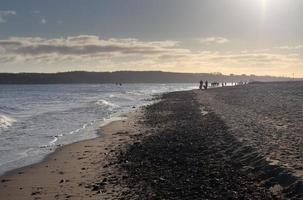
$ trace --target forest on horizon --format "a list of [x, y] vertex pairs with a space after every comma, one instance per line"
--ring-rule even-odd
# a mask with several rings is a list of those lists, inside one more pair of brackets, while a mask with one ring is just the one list
[[72, 72], [44, 73], [0, 73], [0, 84], [72, 84], [83, 83], [90, 84], [113, 83], [195, 83], [201, 80], [212, 82], [252, 82], [257, 81], [264, 82], [287, 81], [294, 81], [292, 80], [302, 81], [303, 79], [295, 79], [288, 77], [259, 76], [253, 75], [236, 75], [232, 74], [228, 75], [224, 75], [220, 73], [179, 73], [173, 72], [151, 71], [127, 71], [105, 72], [95, 72], [77, 71]]

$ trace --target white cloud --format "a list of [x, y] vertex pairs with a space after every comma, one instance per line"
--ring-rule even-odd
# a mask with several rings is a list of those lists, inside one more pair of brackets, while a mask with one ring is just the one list
[[4, 40], [0, 40], [0, 51], [2, 48], [2, 57], [9, 56], [14, 56], [28, 60], [44, 59], [49, 60], [53, 59], [57, 60], [63, 60], [67, 58], [72, 60], [83, 59], [87, 59], [118, 56], [123, 57], [134, 55], [149, 56], [153, 56], [165, 53], [169, 54], [174, 53], [184, 53], [188, 50], [177, 49], [178, 43], [174, 41], [155, 41], [149, 42], [131, 38], [121, 39], [115, 38], [105, 39], [101, 39], [97, 36], [91, 35], [81, 35], [77, 36], [64, 38], [46, 39], [47, 38], [15, 37]]
[[35, 14], [40, 14], [42, 12], [39, 10], [34, 10], [30, 13]]
[[277, 49], [284, 50], [298, 50], [303, 49], [303, 45], [289, 46], [285, 45], [287, 46], [284, 46], [276, 47]]
[[205, 38], [201, 38], [199, 39], [200, 43], [205, 44], [222, 44], [227, 43], [230, 41], [226, 38], [222, 37], [209, 37]]
[[43, 25], [47, 23], [47, 20], [44, 18], [42, 18], [40, 22], [40, 24], [44, 24]]
[[22, 63], [24, 66], [27, 62], [29, 66], [36, 65], [45, 65], [49, 64], [55, 66], [73, 66], [78, 69], [82, 66], [90, 66], [91, 68], [101, 66], [109, 70], [129, 69], [136, 70], [146, 70], [155, 69], [160, 70], [196, 72], [207, 72], [220, 71], [223, 73], [265, 73], [270, 74], [277, 73], [281, 70], [288, 71], [292, 68], [297, 68], [303, 65], [303, 55], [286, 52], [276, 52], [269, 49], [265, 51], [248, 50], [244, 51], [234, 52], [204, 51], [192, 50], [181, 46], [178, 41], [145, 41], [133, 38], [110, 38], [106, 39], [93, 35], [81, 35], [63, 38], [55, 38], [51, 39], [35, 37], [14, 37], [4, 40], [0, 40], [0, 62], [5, 64]]
[[13, 16], [16, 15], [16, 11], [8, 10], [0, 10], [0, 25], [2, 23], [6, 23], [7, 21], [5, 18], [9, 16]]

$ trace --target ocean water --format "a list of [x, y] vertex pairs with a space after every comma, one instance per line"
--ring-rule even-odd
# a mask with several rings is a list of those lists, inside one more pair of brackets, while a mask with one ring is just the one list
[[59, 146], [69, 144], [74, 142], [97, 137], [97, 129], [104, 124], [112, 120], [118, 119], [121, 114], [128, 112], [139, 106], [152, 103], [153, 95], [172, 91], [189, 90], [197, 87], [197, 84], [126, 84], [119, 86], [112, 84], [98, 84], [94, 85], [84, 84], [76, 84], [68, 85], [0, 85], [0, 175], [10, 170], [32, 164], [41, 160], [47, 155], [55, 150]]

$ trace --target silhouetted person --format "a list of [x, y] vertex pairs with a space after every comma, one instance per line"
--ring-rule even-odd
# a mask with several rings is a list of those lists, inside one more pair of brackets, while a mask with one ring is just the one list
[[208, 86], [208, 81], [206, 80], [205, 82], [204, 89], [207, 90]]
[[200, 82], [199, 89], [202, 90], [203, 85], [203, 81], [201, 80]]

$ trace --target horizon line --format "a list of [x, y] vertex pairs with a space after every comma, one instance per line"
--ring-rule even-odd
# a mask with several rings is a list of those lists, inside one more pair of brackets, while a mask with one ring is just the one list
[[272, 77], [279, 78], [298, 79], [303, 79], [303, 77], [301, 77], [281, 76], [270, 75], [266, 74], [262, 75], [250, 74], [236, 74], [234, 73], [226, 74], [219, 72], [208, 72], [210, 73], [204, 72], [179, 72], [171, 71], [151, 70], [127, 70], [107, 71], [93, 71], [79, 70], [76, 70], [72, 71], [67, 71], [47, 72], [0, 72], [0, 74], [51, 74], [70, 73], [80, 72], [89, 73], [108, 73], [127, 72], [158, 72], [167, 73], [186, 74], [205, 74], [212, 75], [231, 76], [247, 76], [252, 77], [250, 76], [263, 77]]

